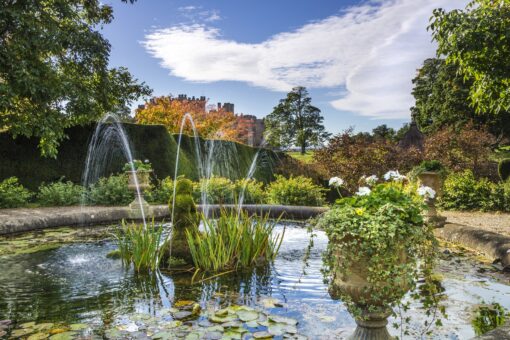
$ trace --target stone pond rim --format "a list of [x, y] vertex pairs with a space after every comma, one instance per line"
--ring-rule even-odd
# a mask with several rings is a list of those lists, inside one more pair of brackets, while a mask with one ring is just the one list
[[[70, 207], [0, 209], [0, 235], [6, 235], [62, 226], [87, 226], [114, 223], [123, 219], [130, 219], [130, 209], [126, 207], [77, 207]], [[459, 244], [466, 247], [483, 253], [492, 260], [500, 260], [504, 268], [510, 268], [510, 237], [496, 233], [469, 226], [458, 224], [447, 223], [443, 228], [434, 229], [435, 236], [446, 241]], [[243, 205], [244, 210], [252, 214], [269, 214], [271, 218], [279, 218], [294, 220], [306, 220], [327, 211], [328, 207], [270, 205]], [[149, 216], [159, 220], [169, 219], [170, 213], [167, 205], [153, 205]], [[237, 209], [236, 205], [210, 205], [209, 210], [214, 216], [222, 207], [228, 209]], [[197, 209], [201, 210], [200, 204]]]

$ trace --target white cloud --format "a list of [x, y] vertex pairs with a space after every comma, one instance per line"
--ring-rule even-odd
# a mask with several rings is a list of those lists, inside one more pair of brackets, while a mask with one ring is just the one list
[[161, 65], [169, 69], [171, 74], [192, 82], [239, 81], [277, 91], [287, 91], [294, 86], [301, 85], [311, 88], [331, 88], [346, 87], [338, 99], [332, 101], [331, 105], [338, 110], [349, 111], [365, 116], [381, 118], [409, 118], [409, 107], [413, 105], [413, 99], [410, 93], [412, 87], [411, 80], [425, 58], [434, 56], [435, 47], [426, 28], [433, 9], [439, 7], [447, 9], [464, 7], [468, 0], [374, 0], [363, 5], [351, 7], [338, 15], [305, 25], [294, 31], [277, 34], [260, 43], [250, 44], [229, 40], [223, 37], [219, 29], [201, 24], [182, 25], [157, 30], [146, 36], [145, 47], [155, 57], [161, 60]]

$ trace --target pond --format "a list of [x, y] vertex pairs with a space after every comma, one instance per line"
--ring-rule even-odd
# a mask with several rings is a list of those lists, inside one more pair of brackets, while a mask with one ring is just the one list
[[[304, 225], [287, 223], [285, 235], [279, 255], [272, 266], [237, 274], [229, 273], [200, 282], [191, 283], [191, 274], [162, 272], [156, 276], [138, 275], [123, 266], [120, 260], [105, 257], [115, 246], [111, 240], [90, 238], [32, 253], [1, 256], [0, 265], [0, 320], [7, 319], [14, 321], [8, 331], [22, 337], [43, 338], [53, 334], [53, 339], [81, 338], [179, 338], [183, 337], [198, 338], [205, 333], [196, 333], [197, 329], [209, 329], [208, 338], [219, 338], [229, 334], [213, 331], [219, 324], [210, 321], [212, 315], [222, 308], [229, 306], [249, 306], [246, 311], [259, 313], [260, 318], [282, 318], [283, 322], [294, 319], [298, 322], [294, 330], [281, 334], [274, 338], [291, 338], [330, 339], [347, 337], [355, 329], [355, 323], [341, 301], [331, 299], [323, 279], [321, 254], [327, 245], [327, 237], [322, 231], [315, 231], [314, 243], [307, 261], [303, 261], [311, 236]], [[480, 304], [496, 301], [510, 310], [510, 295], [509, 276], [501, 273], [493, 266], [461, 251], [442, 249], [441, 258], [436, 268], [436, 274], [441, 280], [448, 317], [442, 321], [444, 327], [432, 328], [435, 338], [466, 339], [475, 335], [471, 322], [474, 309]], [[412, 302], [411, 309], [403, 315], [411, 317], [410, 326], [414, 339], [421, 331], [426, 317], [418, 304]], [[200, 305], [199, 317], [190, 321], [189, 313], [182, 315], [182, 310], [190, 310], [196, 304]], [[0, 242], [0, 248], [13, 240], [3, 238]], [[390, 333], [400, 335], [400, 330], [389, 327]], [[255, 324], [253, 333], [263, 329]], [[40, 244], [48, 241], [41, 235]], [[389, 325], [400, 321], [391, 319]], [[253, 336], [244, 332], [244, 338]], [[83, 232], [74, 238], [84, 237]], [[285, 226], [279, 224], [278, 232]], [[175, 324], [180, 317], [184, 321]]]

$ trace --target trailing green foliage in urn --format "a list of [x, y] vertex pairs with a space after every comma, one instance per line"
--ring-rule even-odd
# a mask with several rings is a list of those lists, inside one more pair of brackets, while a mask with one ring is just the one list
[[[405, 177], [390, 177], [388, 182], [374, 185], [372, 188], [362, 187], [355, 196], [339, 199], [331, 209], [322, 215], [318, 221], [318, 226], [326, 231], [329, 239], [328, 249], [324, 257], [327, 278], [330, 282], [330, 293], [346, 302], [350, 310], [357, 318], [366, 311], [376, 310], [383, 311], [397, 304], [407, 292], [415, 287], [419, 275], [428, 270], [434, 257], [435, 239], [430, 228], [424, 224], [422, 213], [424, 208], [423, 197], [418, 195], [416, 186], [404, 184]], [[430, 299], [423, 303], [429, 308], [435, 302]], [[356, 292], [351, 291], [347, 287], [355, 287]], [[419, 261], [423, 261], [420, 267]]]

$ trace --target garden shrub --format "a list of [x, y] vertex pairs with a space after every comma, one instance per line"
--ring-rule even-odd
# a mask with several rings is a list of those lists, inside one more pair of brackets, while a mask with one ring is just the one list
[[126, 175], [122, 174], [123, 175], [111, 176], [107, 178], [101, 178], [98, 182], [91, 186], [89, 198], [91, 204], [100, 205], [128, 205], [134, 198], [134, 194], [128, 187], [128, 179]]
[[168, 177], [160, 181], [158, 181], [157, 185], [152, 185], [149, 190], [145, 191], [144, 196], [147, 202], [154, 204], [168, 204], [173, 193], [173, 189], [174, 181], [169, 177]]
[[193, 196], [196, 202], [201, 202], [201, 193], [203, 189], [206, 194], [208, 204], [232, 204], [237, 199], [235, 196], [235, 188], [234, 184], [230, 179], [222, 177], [216, 177], [212, 177], [208, 179], [203, 178], [197, 183], [196, 181], [193, 185]]
[[506, 206], [504, 185], [491, 182], [485, 178], [477, 180], [471, 170], [465, 170], [464, 172], [456, 173], [452, 173], [445, 179], [443, 196], [440, 199], [440, 206], [445, 209], [466, 210], [480, 210], [485, 211], [500, 210], [504, 210]]
[[48, 184], [42, 184], [39, 188], [39, 192], [37, 195], [37, 200], [41, 205], [48, 206], [67, 206], [76, 205], [80, 203], [84, 197], [85, 192], [83, 187], [75, 184], [70, 181], [65, 182], [61, 181], [56, 182]]
[[28, 190], [23, 187], [18, 181], [17, 177], [10, 177], [0, 182], [0, 208], [13, 208], [25, 206], [33, 194]]
[[313, 183], [313, 181], [309, 178], [301, 176], [286, 178], [280, 175], [276, 175], [276, 180], [268, 185], [266, 193], [269, 203], [274, 204], [313, 206], [322, 206], [325, 202], [325, 195], [326, 189]]
[[502, 181], [507, 181], [510, 177], [510, 158], [506, 158], [508, 159], [503, 159], [499, 162], [498, 167], [498, 173]]
[[238, 180], [234, 183], [236, 199], [239, 199], [242, 191], [244, 188], [244, 195], [243, 204], [260, 204], [265, 203], [266, 199], [266, 195], [263, 187], [263, 183], [258, 181], [254, 179], [241, 179], [243, 180]]
[[361, 175], [375, 175], [381, 178], [383, 174], [390, 170], [397, 169], [403, 173], [406, 173], [421, 162], [422, 158], [421, 151], [413, 147], [407, 149], [399, 147], [395, 142], [379, 138], [374, 138], [369, 135], [361, 134], [354, 134], [352, 129], [348, 129], [332, 138], [326, 147], [318, 150], [314, 153], [314, 160], [326, 178], [340, 176], [346, 183], [344, 188], [353, 193], [357, 190], [357, 185]]

